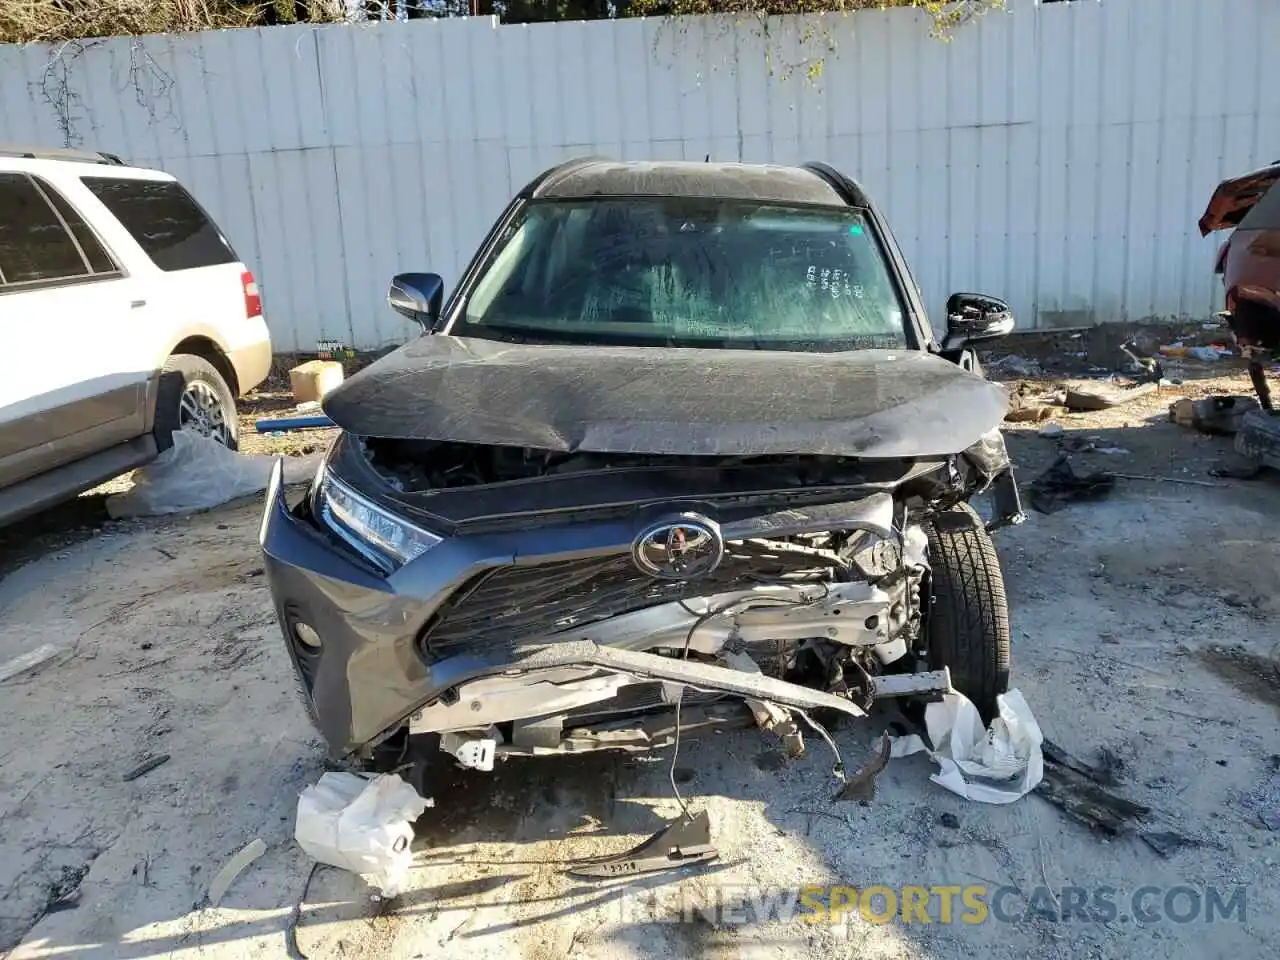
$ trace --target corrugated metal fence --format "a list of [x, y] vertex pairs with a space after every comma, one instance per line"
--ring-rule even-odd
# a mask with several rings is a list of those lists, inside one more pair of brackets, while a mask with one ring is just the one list
[[[291, 27], [86, 42], [57, 49], [0, 47], [0, 141], [93, 146], [176, 173], [207, 205], [261, 278], [277, 349], [310, 351], [324, 337], [366, 349], [405, 339], [411, 331], [384, 306], [385, 282], [398, 270], [434, 269], [452, 280], [511, 194], [547, 165], [587, 152], [637, 158], [826, 160], [857, 176], [885, 208], [935, 313], [952, 290], [969, 289], [1008, 297], [1025, 327], [1074, 326], [1109, 320], [1208, 315], [1221, 298], [1210, 268], [1216, 241], [1200, 239], [1195, 222], [1220, 178], [1280, 158], [1280, 4], [1273, 0], [1084, 0], [1048, 4], [1011, 0], [1009, 13], [988, 15], [945, 44], [931, 38], [923, 16], [907, 10], [741, 24], [712, 18], [503, 26], [488, 18], [355, 26]], [[819, 56], [823, 70], [815, 80], [807, 67]]]

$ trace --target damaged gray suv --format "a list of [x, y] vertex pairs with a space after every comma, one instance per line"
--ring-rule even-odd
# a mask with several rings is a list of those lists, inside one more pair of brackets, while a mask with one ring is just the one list
[[[1000, 427], [1006, 395], [982, 377], [972, 346], [1013, 329], [1009, 307], [995, 298], [959, 293], [949, 300], [946, 335], [935, 339], [908, 268], [885, 222], [859, 185], [829, 167], [581, 160], [551, 169], [522, 190], [500, 217], [447, 300], [438, 275], [405, 273], [391, 282], [390, 306], [423, 326], [424, 334], [352, 377], [323, 403], [341, 431], [306, 497], [289, 504], [276, 469], [260, 534], [270, 588], [305, 702], [335, 756], [377, 757], [380, 746], [400, 755], [412, 736], [480, 770], [505, 757], [611, 750], [645, 751], [732, 726], [756, 724], [779, 735], [794, 756], [816, 717], [864, 714], [878, 696], [926, 700], [957, 688], [989, 719], [1008, 683], [1010, 632], [1002, 574], [988, 531], [1022, 517]], [[968, 502], [982, 493], [985, 520]]]

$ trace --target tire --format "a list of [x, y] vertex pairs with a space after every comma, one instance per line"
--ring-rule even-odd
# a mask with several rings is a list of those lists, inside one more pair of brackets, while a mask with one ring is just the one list
[[986, 723], [998, 714], [996, 698], [1008, 690], [1010, 667], [1010, 631], [1006, 593], [999, 560], [990, 537], [977, 513], [967, 504], [960, 504], [939, 515], [927, 528], [931, 595], [926, 621], [926, 647], [931, 669], [950, 668], [952, 686], [974, 703]]
[[213, 437], [233, 451], [238, 449], [238, 420], [234, 395], [225, 379], [209, 361], [196, 355], [176, 354], [168, 358], [161, 370], [153, 431], [160, 451], [171, 448], [173, 432], [182, 429], [190, 429]]

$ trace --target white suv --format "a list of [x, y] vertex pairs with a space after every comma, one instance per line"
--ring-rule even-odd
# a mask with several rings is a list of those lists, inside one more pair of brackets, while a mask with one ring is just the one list
[[254, 278], [205, 211], [170, 174], [128, 166], [108, 154], [0, 147], [0, 321], [8, 361], [0, 383], [0, 523], [6, 523], [81, 492], [146, 462], [171, 445], [173, 430], [192, 428], [235, 449], [239, 435], [235, 400], [261, 382], [270, 370], [271, 344]]

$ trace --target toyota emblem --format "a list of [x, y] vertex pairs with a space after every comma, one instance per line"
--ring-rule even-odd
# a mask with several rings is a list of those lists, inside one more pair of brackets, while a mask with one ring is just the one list
[[642, 572], [659, 579], [682, 581], [692, 580], [707, 575], [718, 567], [724, 555], [724, 542], [717, 525], [710, 519], [689, 515], [677, 519], [662, 521], [645, 528], [633, 542], [632, 553], [635, 564]]

